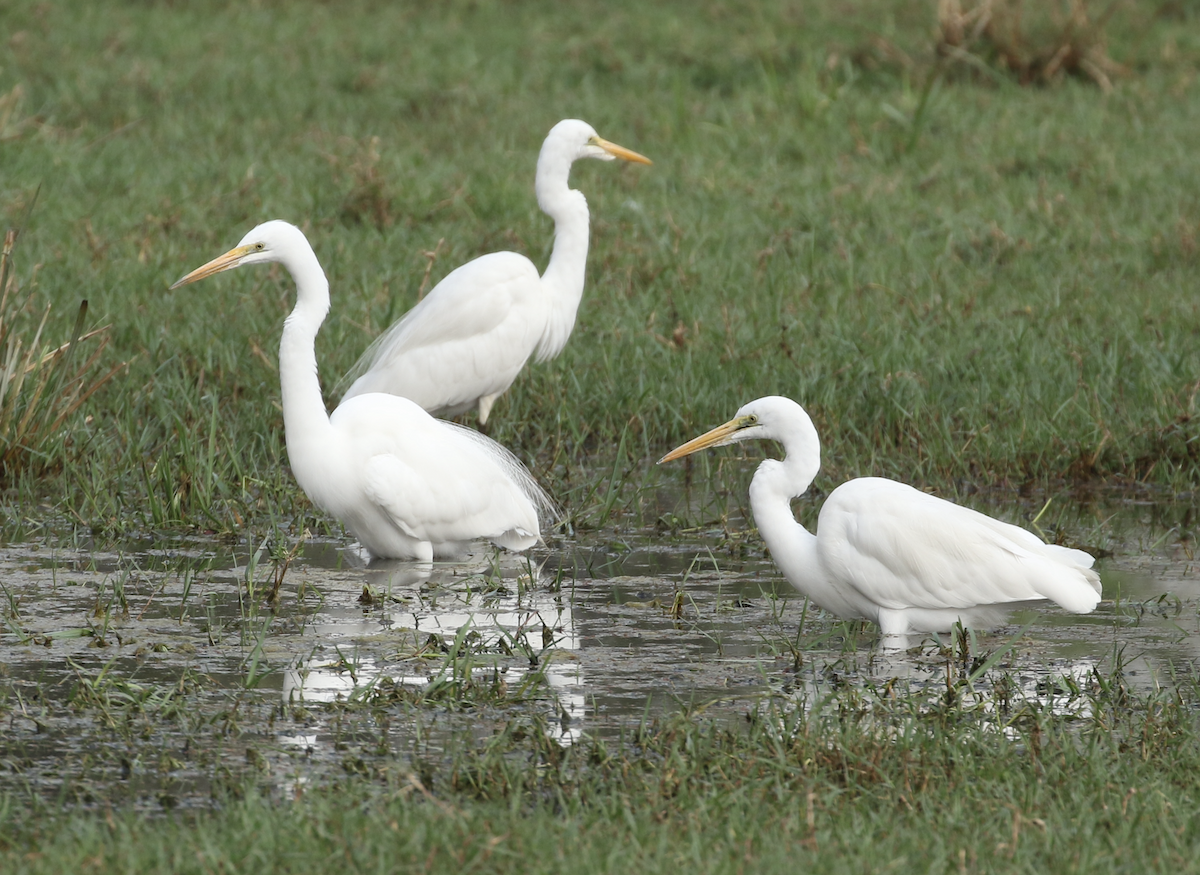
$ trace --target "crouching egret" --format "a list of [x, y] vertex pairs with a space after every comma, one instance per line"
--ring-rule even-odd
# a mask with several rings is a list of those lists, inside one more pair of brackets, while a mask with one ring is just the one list
[[892, 480], [869, 477], [848, 481], [832, 491], [821, 509], [815, 536], [795, 521], [789, 501], [805, 493], [820, 468], [820, 442], [815, 427], [805, 410], [792, 400], [777, 396], [761, 398], [742, 407], [732, 420], [669, 452], [659, 463], [674, 460], [706, 448], [754, 439], [777, 440], [785, 449], [784, 461], [766, 460], [759, 465], [750, 485], [751, 508], [758, 529], [787, 580], [817, 605], [841, 617], [866, 619], [877, 623], [884, 637], [949, 630], [958, 621], [973, 627], [993, 625], [1002, 618], [1006, 607], [1048, 599], [1074, 613], [1092, 612], [1100, 600], [1101, 587], [1090, 553], [1046, 543], [1030, 532]]
[[477, 406], [480, 426], [485, 424], [495, 399], [508, 389], [534, 351], [539, 362], [557, 357], [571, 334], [584, 287], [590, 216], [583, 193], [568, 187], [571, 164], [581, 157], [651, 164], [646, 157], [600, 138], [589, 124], [574, 119], [556, 123], [545, 140], [538, 158], [535, 189], [540, 208], [555, 221], [554, 247], [544, 276], [526, 256], [507, 251], [484, 255], [452, 271], [396, 323], [376, 340], [344, 379], [353, 381], [342, 400], [375, 391], [407, 397], [435, 415], [455, 416]]
[[313, 341], [330, 308], [328, 280], [302, 231], [283, 221], [269, 221], [250, 231], [235, 248], [189, 273], [170, 288], [178, 287], [242, 265], [278, 262], [289, 272], [297, 288], [297, 303], [285, 322], [280, 345], [280, 375], [286, 443], [293, 474], [304, 492], [318, 506], [338, 518], [372, 558], [412, 558], [424, 561], [461, 554], [473, 540], [486, 539], [511, 550], [525, 550], [539, 541], [539, 511], [549, 510], [552, 504], [521, 463], [499, 444], [469, 429], [436, 420], [410, 400], [386, 394], [363, 394], [342, 403], [330, 417], [322, 401]]

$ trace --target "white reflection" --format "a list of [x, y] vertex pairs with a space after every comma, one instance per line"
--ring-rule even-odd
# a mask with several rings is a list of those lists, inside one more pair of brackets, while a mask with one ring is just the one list
[[[374, 563], [364, 574], [371, 599], [360, 605], [329, 608], [313, 620], [307, 629], [320, 643], [311, 657], [300, 660], [283, 674], [282, 695], [286, 704], [344, 701], [366, 693], [381, 681], [410, 686], [424, 686], [441, 673], [452, 671], [447, 658], [454, 652], [472, 657], [474, 676], [484, 681], [499, 671], [508, 689], [513, 691], [528, 679], [544, 683], [554, 696], [556, 718], [550, 725], [552, 738], [569, 745], [581, 737], [588, 711], [584, 691], [584, 672], [575, 653], [582, 646], [569, 599], [534, 585], [546, 582], [530, 579], [531, 566], [525, 561], [498, 564], [491, 559], [473, 564]], [[316, 737], [304, 736], [306, 749], [319, 747]], [[291, 745], [298, 736], [280, 736], [281, 742]]]
[[278, 741], [286, 747], [298, 748], [304, 751], [308, 751], [314, 748], [317, 742], [317, 734], [285, 734], [278, 735]]
[[837, 664], [810, 672], [791, 692], [792, 701], [809, 712], [820, 712], [844, 706], [844, 696], [856, 696], [859, 707], [871, 710], [872, 694], [885, 700], [895, 694], [905, 698], [924, 695], [929, 707], [942, 707], [948, 695], [953, 695], [967, 713], [974, 709], [983, 716], [983, 726], [1016, 739], [1021, 733], [1010, 721], [1027, 706], [1060, 717], [1087, 719], [1095, 714], [1096, 696], [1100, 691], [1101, 661], [1090, 657], [1009, 668], [993, 668], [967, 684], [961, 661], [916, 650], [875, 650], [862, 668]]
[[1023, 671], [1019, 674], [1020, 688], [1014, 699], [1016, 704], [1035, 703], [1055, 715], [1088, 718], [1094, 715], [1094, 698], [1091, 694], [1095, 688], [1098, 675], [1098, 662], [1091, 658], [1079, 658], [1064, 665], [1054, 666], [1044, 672], [1034, 672]]

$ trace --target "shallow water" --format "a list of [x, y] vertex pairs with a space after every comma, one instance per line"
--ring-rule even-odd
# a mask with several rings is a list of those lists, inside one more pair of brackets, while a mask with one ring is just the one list
[[[900, 677], [913, 689], [945, 683], [952, 650], [927, 639], [906, 652], [881, 651], [872, 628], [839, 622], [806, 605], [779, 576], [756, 537], [731, 537], [745, 526], [735, 516], [720, 527], [665, 534], [633, 529], [581, 542], [557, 540], [528, 557], [481, 555], [423, 570], [405, 562], [363, 566], [345, 543], [310, 541], [284, 574], [275, 606], [266, 603], [275, 575], [265, 543], [230, 547], [202, 538], [130, 542], [109, 550], [47, 538], [11, 543], [0, 550], [3, 624], [0, 634], [0, 792], [31, 793], [78, 803], [115, 802], [149, 807], [206, 804], [214, 790], [253, 774], [285, 794], [348, 773], [366, 773], [400, 757], [428, 756], [453, 732], [485, 738], [515, 719], [530, 718], [559, 744], [572, 744], [584, 734], [615, 738], [647, 718], [684, 707], [736, 719], [767, 701], [813, 701], [832, 685], [877, 683]], [[1099, 563], [1106, 599], [1095, 613], [1081, 618], [1052, 607], [1015, 612], [1008, 627], [976, 636], [975, 650], [985, 656], [1012, 645], [992, 671], [1007, 673], [1020, 696], [1059, 710], [1089, 707], [1075, 692], [1120, 660], [1128, 683], [1148, 689], [1189, 671], [1200, 655], [1200, 569], [1192, 559], [1190, 499], [1177, 502], [1095, 500], [1059, 506], [1056, 524], [1113, 552]]]

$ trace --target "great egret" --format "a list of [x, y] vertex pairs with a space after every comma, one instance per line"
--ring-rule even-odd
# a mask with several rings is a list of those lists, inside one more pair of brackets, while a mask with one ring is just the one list
[[751, 508], [760, 532], [787, 581], [821, 607], [843, 618], [863, 618], [877, 623], [884, 637], [948, 630], [957, 622], [976, 627], [995, 625], [1015, 604], [1049, 599], [1074, 613], [1090, 613], [1100, 601], [1101, 586], [1090, 553], [1046, 543], [1030, 532], [892, 480], [870, 477], [844, 482], [830, 494], [820, 511], [816, 535], [809, 533], [794, 518], [789, 501], [806, 491], [820, 468], [820, 442], [815, 427], [803, 407], [788, 398], [764, 397], [743, 406], [732, 420], [669, 452], [660, 462], [671, 461], [709, 447], [755, 439], [776, 440], [783, 445], [786, 459], [762, 461], [750, 485]]
[[538, 159], [535, 189], [540, 208], [555, 221], [555, 243], [546, 271], [542, 276], [527, 257], [510, 251], [486, 254], [452, 271], [369, 347], [345, 379], [353, 380], [342, 401], [369, 392], [384, 392], [409, 398], [434, 415], [454, 416], [477, 406], [480, 426], [485, 424], [495, 399], [508, 389], [533, 353], [539, 362], [557, 357], [570, 336], [584, 287], [590, 216], [584, 195], [568, 186], [571, 164], [581, 157], [651, 164], [644, 156], [600, 138], [591, 126], [580, 120], [564, 120], [555, 125], [546, 137]]
[[521, 463], [503, 447], [474, 431], [436, 420], [410, 400], [386, 394], [364, 394], [344, 402], [329, 417], [320, 389], [313, 341], [330, 307], [328, 280], [301, 230], [283, 221], [269, 221], [251, 230], [235, 248], [182, 277], [171, 289], [241, 265], [278, 262], [290, 273], [297, 287], [297, 303], [285, 322], [280, 345], [280, 376], [287, 451], [296, 481], [315, 504], [340, 519], [372, 558], [412, 558], [424, 561], [461, 554], [472, 540], [487, 539], [507, 549], [523, 550], [539, 542], [539, 510], [549, 510], [551, 502]]

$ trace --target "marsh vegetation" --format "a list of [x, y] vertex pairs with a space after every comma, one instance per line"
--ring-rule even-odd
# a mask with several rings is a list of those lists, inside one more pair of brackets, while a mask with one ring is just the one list
[[[1200, 730], [1194, 654], [1200, 598], [1194, 563], [1200, 372], [1199, 27], [1183, 2], [1067, 3], [1030, 31], [1011, 26], [1022, 3], [636, 4], [490, 3], [88, 4], [20, 1], [0, 9], [0, 220], [15, 230], [0, 267], [2, 526], [0, 565], [0, 867], [7, 871], [427, 871], [702, 870], [1187, 871], [1196, 860]], [[422, 576], [357, 565], [339, 527], [308, 504], [286, 467], [275, 348], [293, 293], [285, 273], [266, 269], [168, 293], [169, 284], [268, 217], [302, 224], [331, 280], [333, 308], [316, 344], [326, 392], [373, 338], [453, 266], [503, 247], [546, 261], [551, 229], [532, 196], [533, 160], [549, 126], [572, 115], [655, 160], [652, 168], [575, 167], [593, 214], [588, 283], [574, 336], [558, 360], [529, 368], [491, 411], [490, 434], [519, 454], [568, 514], [530, 559], [492, 558]], [[800, 399], [824, 438], [824, 469], [796, 515], [811, 525], [823, 493], [853, 475], [893, 476], [1100, 554], [1106, 600], [1095, 616], [1023, 615], [995, 634], [929, 641], [891, 662], [878, 659], [871, 630], [836, 622], [788, 594], [749, 523], [745, 486], [755, 457], [721, 452], [669, 473], [650, 462], [759, 395]]]

